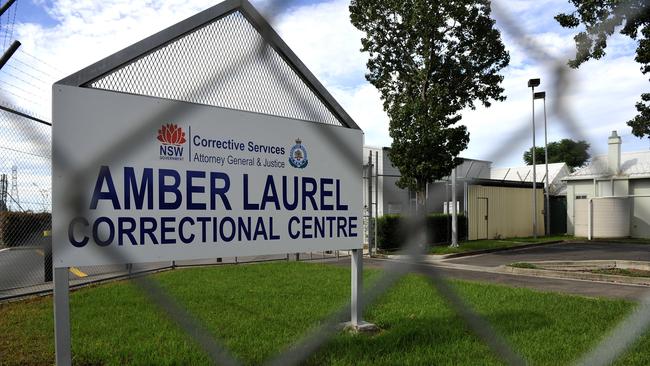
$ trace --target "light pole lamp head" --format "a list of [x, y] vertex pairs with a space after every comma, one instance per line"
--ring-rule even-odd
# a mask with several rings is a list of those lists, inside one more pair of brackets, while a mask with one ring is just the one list
[[534, 99], [545, 99], [545, 92], [541, 91], [543, 92], [535, 92], [534, 95]]
[[528, 87], [536, 87], [540, 85], [540, 79], [538, 78], [534, 78], [536, 79], [529, 79], [528, 83]]

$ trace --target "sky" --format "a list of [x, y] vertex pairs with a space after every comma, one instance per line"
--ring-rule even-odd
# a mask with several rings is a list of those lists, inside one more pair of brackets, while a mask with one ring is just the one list
[[[548, 139], [554, 141], [564, 138], [584, 139], [591, 143], [593, 155], [605, 153], [607, 137], [614, 129], [623, 137], [623, 151], [648, 150], [648, 140], [634, 137], [625, 122], [636, 115], [634, 104], [647, 88], [648, 78], [642, 74], [634, 60], [635, 42], [619, 35], [611, 37], [606, 58], [585, 63], [580, 69], [567, 71], [568, 88], [560, 101], [555, 85], [557, 64], [546, 62], [531, 51], [530, 45], [538, 45], [549, 55], [565, 62], [574, 52], [573, 31], [560, 27], [552, 16], [572, 8], [565, 0], [502, 0], [495, 3], [495, 17], [511, 59], [510, 65], [503, 70], [506, 101], [463, 112], [461, 123], [467, 125], [471, 141], [461, 157], [494, 161], [496, 167], [522, 165], [522, 152], [532, 145], [532, 111], [530, 90], [526, 85], [529, 78], [539, 77], [542, 81], [539, 91], [547, 91]], [[12, 105], [47, 120], [51, 120], [51, 84], [58, 80], [111, 54], [215, 4], [209, 0], [17, 0], [13, 8], [1, 17], [0, 46], [7, 47], [13, 38], [22, 41], [21, 49], [0, 73], [0, 103]], [[361, 127], [365, 133], [365, 144], [375, 146], [389, 146], [388, 121], [377, 90], [365, 80], [367, 55], [360, 51], [362, 34], [349, 23], [348, 0], [314, 1], [283, 1], [283, 7], [266, 12], [273, 26], [284, 40]], [[536, 104], [537, 145], [544, 144], [543, 105], [540, 100]], [[253, 4], [262, 10], [269, 9], [269, 0], [253, 0]], [[507, 18], [516, 19], [520, 32], [507, 27]], [[562, 101], [568, 114], [557, 115], [553, 112]]]

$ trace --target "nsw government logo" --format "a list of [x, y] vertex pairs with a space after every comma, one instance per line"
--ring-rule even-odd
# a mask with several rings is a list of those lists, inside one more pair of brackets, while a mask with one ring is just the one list
[[160, 143], [160, 159], [167, 160], [183, 160], [183, 146], [186, 142], [186, 138], [184, 130], [175, 124], [165, 124], [159, 129], [157, 138]]
[[308, 164], [307, 152], [305, 147], [306, 146], [302, 145], [300, 138], [295, 140], [296, 144], [291, 148], [289, 155], [289, 162], [292, 167], [301, 169], [306, 167]]

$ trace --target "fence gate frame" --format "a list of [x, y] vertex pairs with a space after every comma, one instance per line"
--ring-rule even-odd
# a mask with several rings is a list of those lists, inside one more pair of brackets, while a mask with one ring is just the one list
[[[53, 95], [60, 86], [79, 88], [102, 89], [93, 87], [94, 83], [145, 58], [185, 37], [237, 12], [244, 17], [261, 37], [265, 46], [270, 46], [316, 97], [309, 101], [322, 103], [317, 108], [323, 113], [330, 113], [340, 127], [359, 131], [363, 133], [360, 128], [273, 29], [257, 10], [247, 0], [227, 0], [188, 18], [117, 52], [53, 84]], [[69, 305], [69, 286], [68, 267], [54, 267], [54, 314], [56, 365], [69, 365], [72, 359]], [[351, 326], [357, 327], [372, 326], [363, 321], [363, 306], [361, 302], [363, 259], [363, 247], [361, 243], [360, 249], [352, 247], [351, 268]], [[171, 100], [180, 100], [171, 98], [145, 94], [129, 93], [137, 95], [145, 95], [152, 98]], [[359, 167], [359, 179], [361, 183], [362, 161], [355, 162]], [[321, 121], [304, 119], [305, 123], [325, 123]], [[290, 92], [297, 93], [296, 89], [285, 85]], [[125, 93], [124, 91], [105, 89], [112, 92]], [[362, 156], [362, 146], [359, 146], [359, 156]], [[276, 116], [288, 118], [293, 117], [276, 114]], [[353, 213], [362, 218], [362, 212]], [[274, 115], [270, 113], [255, 112], [266, 115]], [[359, 240], [363, 241], [363, 235], [359, 235]], [[233, 108], [221, 105], [222, 108]], [[201, 48], [201, 44], [194, 47]]]

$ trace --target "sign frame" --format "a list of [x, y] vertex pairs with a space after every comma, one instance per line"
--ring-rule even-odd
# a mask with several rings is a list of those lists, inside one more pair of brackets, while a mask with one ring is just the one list
[[[359, 127], [266, 21], [247, 0], [227, 0], [136, 43], [55, 83], [53, 87], [53, 95], [61, 87], [88, 88], [95, 81], [146, 56], [192, 32], [235, 12], [240, 12], [256, 30], [267, 44], [271, 46], [318, 98], [328, 111], [334, 115], [342, 127], [362, 131]], [[69, 303], [69, 280], [68, 267], [54, 267], [54, 313], [56, 365], [70, 365], [72, 360]], [[363, 249], [353, 249], [351, 260], [351, 324], [354, 328], [367, 327], [368, 323], [363, 321], [362, 287]], [[57, 120], [55, 116], [53, 131], [57, 128]], [[362, 153], [362, 146], [359, 146], [359, 157]], [[52, 101], [56, 103], [56, 96]], [[55, 163], [57, 158], [55, 150]], [[359, 164], [361, 172], [361, 160]], [[361, 234], [358, 240], [362, 240]]]

